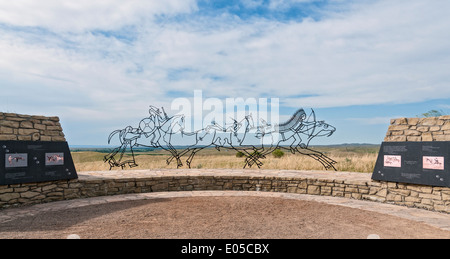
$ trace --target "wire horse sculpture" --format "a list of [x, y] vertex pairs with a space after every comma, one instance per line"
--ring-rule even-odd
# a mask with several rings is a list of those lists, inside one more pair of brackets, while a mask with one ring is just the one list
[[[264, 164], [260, 161], [277, 149], [289, 150], [293, 154], [297, 153], [311, 157], [322, 164], [326, 170], [330, 169], [337, 170], [334, 166], [337, 162], [324, 154], [309, 147], [311, 140], [317, 137], [330, 137], [337, 129], [323, 121], [317, 121], [313, 109], [308, 117], [304, 109], [297, 110], [287, 122], [280, 124], [270, 124], [263, 120], [259, 126], [255, 126], [251, 113], [238, 122], [235, 119], [232, 125], [221, 126], [214, 122], [202, 129], [194, 132], [184, 132], [185, 119], [183, 115], [176, 115], [169, 117], [164, 110], [150, 105], [149, 117], [142, 119], [137, 127], [128, 126], [121, 130], [115, 130], [109, 135], [108, 144], [117, 134], [121, 145], [104, 157], [104, 161], [109, 163], [111, 169], [118, 166], [123, 169], [127, 166], [132, 168], [137, 166], [133, 148], [138, 147], [160, 148], [169, 152], [170, 156], [166, 161], [168, 165], [175, 160], [178, 168], [183, 167], [182, 158], [187, 156], [186, 163], [190, 169], [195, 155], [203, 149], [213, 147], [220, 151], [221, 147], [243, 153], [245, 157], [245, 163], [244, 168], [256, 165], [259, 169]], [[184, 141], [189, 144], [184, 149], [178, 150], [171, 141], [175, 134], [180, 134]], [[131, 152], [131, 159], [123, 159], [128, 147]], [[260, 145], [250, 144], [259, 141]]]

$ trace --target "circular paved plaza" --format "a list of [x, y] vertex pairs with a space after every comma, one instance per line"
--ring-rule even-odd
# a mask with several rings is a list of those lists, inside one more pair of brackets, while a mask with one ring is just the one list
[[450, 215], [446, 214], [379, 203], [341, 198], [281, 193], [232, 191], [199, 191], [195, 192], [171, 192], [132, 194], [63, 201], [18, 208], [0, 210], [0, 238], [115, 238], [186, 238], [190, 239], [205, 238], [221, 239], [250, 238], [274, 238], [278, 239], [291, 238], [379, 238], [450, 238]]

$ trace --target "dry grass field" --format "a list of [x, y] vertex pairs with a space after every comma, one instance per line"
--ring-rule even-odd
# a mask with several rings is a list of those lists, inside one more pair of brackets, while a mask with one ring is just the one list
[[[361, 172], [372, 173], [378, 154], [379, 146], [373, 145], [351, 146], [320, 147], [315, 148], [338, 162], [335, 166], [338, 171]], [[213, 148], [199, 152], [195, 157], [191, 166], [193, 168], [216, 169], [243, 169], [245, 157], [236, 157], [236, 151], [226, 150], [218, 151]], [[312, 158], [298, 154], [292, 154], [285, 151], [285, 155], [280, 158], [270, 155], [261, 161], [264, 163], [262, 169], [308, 170], [324, 170], [323, 166]], [[109, 165], [103, 162], [103, 157], [108, 153], [84, 150], [84, 151], [71, 152], [73, 157], [77, 171], [88, 171], [109, 170]], [[136, 161], [139, 166], [131, 169], [153, 169], [176, 168], [176, 162], [173, 162], [169, 165], [166, 164], [166, 159], [170, 156], [166, 152], [159, 150], [154, 151], [138, 152], [135, 153]], [[188, 167], [183, 159], [184, 168]], [[255, 170], [258, 167], [254, 166]], [[126, 155], [131, 158], [129, 154]]]

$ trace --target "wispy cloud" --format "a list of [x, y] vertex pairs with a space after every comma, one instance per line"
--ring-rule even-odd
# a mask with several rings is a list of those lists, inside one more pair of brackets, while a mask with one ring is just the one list
[[196, 2], [193, 0], [186, 0], [182, 1], [178, 0], [153, 1], [131, 0], [124, 1], [118, 0], [104, 0], [96, 1], [80, 0], [76, 1], [64, 0], [45, 0], [41, 1], [25, 0], [19, 0], [15, 1], [0, 1], [0, 22], [17, 26], [40, 27], [56, 31], [64, 31], [77, 32], [96, 29], [107, 30], [114, 30], [122, 27], [126, 25], [134, 25], [146, 19], [152, 19], [156, 15], [171, 15], [183, 13], [188, 13], [196, 9]]

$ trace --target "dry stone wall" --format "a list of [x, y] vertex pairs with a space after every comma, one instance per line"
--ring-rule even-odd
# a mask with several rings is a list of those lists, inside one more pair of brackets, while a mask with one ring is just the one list
[[59, 117], [50, 117], [31, 115], [26, 115], [11, 113], [0, 113], [0, 141], [5, 141], [66, 141], [60, 122]]
[[450, 213], [450, 188], [425, 186], [387, 182], [371, 181], [370, 174], [341, 172], [334, 173], [326, 172], [293, 171], [285, 172], [281, 171], [273, 172], [264, 170], [256, 172], [249, 171], [209, 170], [180, 172], [180, 170], [171, 170], [159, 172], [148, 170], [142, 171], [82, 172], [78, 174], [79, 179], [73, 180], [41, 183], [0, 186], [0, 208], [79, 198], [135, 193], [181, 191], [214, 190], [225, 190], [281, 192], [341, 197], [387, 203], [436, 211]]
[[387, 142], [424, 141], [450, 141], [450, 115], [445, 116], [426, 118], [400, 118], [391, 120], [391, 125], [389, 126], [387, 134], [385, 140]]

